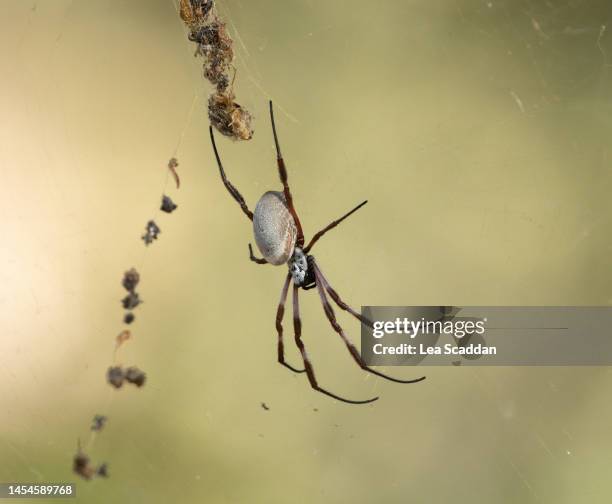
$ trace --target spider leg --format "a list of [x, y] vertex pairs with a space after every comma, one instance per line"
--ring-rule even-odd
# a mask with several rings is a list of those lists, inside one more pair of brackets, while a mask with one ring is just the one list
[[301, 373], [305, 371], [305, 369], [299, 369], [295, 368], [286, 362], [284, 356], [283, 330], [282, 321], [284, 314], [284, 309], [289, 287], [291, 280], [291, 275], [288, 274], [283, 287], [277, 311], [276, 320], [276, 327], [278, 334], [278, 362], [292, 371], [297, 373]]
[[293, 318], [295, 337], [295, 341], [301, 353], [309, 381], [313, 389], [333, 398], [340, 401], [353, 404], [363, 404], [372, 402], [378, 399], [377, 397], [365, 400], [352, 400], [341, 397], [319, 386], [315, 376], [314, 370], [306, 351], [305, 346], [301, 338], [301, 323], [298, 298], [299, 288], [294, 283], [293, 290]]
[[330, 323], [334, 329], [341, 337], [350, 353], [359, 366], [364, 370], [373, 374], [394, 382], [401, 383], [414, 383], [419, 382], [425, 379], [424, 376], [417, 379], [407, 380], [402, 380], [391, 377], [371, 368], [366, 365], [357, 349], [351, 341], [347, 337], [342, 328], [337, 322], [334, 311], [326, 296], [324, 287], [325, 283], [318, 269], [315, 269], [315, 274], [317, 287], [322, 304], [326, 315]]
[[249, 250], [249, 256], [250, 260], [258, 264], [267, 264], [267, 260], [263, 258], [259, 258], [253, 255], [252, 245], [249, 242], [248, 246]]
[[313, 256], [312, 261], [313, 265], [313, 269], [317, 272], [314, 274], [319, 276], [320, 281], [327, 292], [337, 305], [343, 310], [348, 312], [361, 322], [372, 329], [373, 325], [372, 322], [353, 309], [341, 299], [337, 292], [333, 289], [322, 272], [316, 261]]
[[335, 227], [367, 203], [367, 200], [358, 205], [347, 213], [338, 219], [334, 221], [314, 235], [308, 244], [304, 249], [304, 253], [308, 253], [317, 241], [327, 232]]
[[294, 206], [292, 197], [288, 183], [288, 176], [284, 161], [281, 152], [275, 125], [272, 100], [269, 104], [271, 121], [277, 157], [277, 162], [280, 178], [283, 185], [285, 201], [288, 209], [294, 219], [297, 230], [296, 246], [301, 248], [304, 243], [304, 237], [300, 221]]
[[249, 209], [243, 197], [240, 193], [227, 178], [218, 153], [214, 137], [212, 125], [209, 129], [211, 141], [221, 177], [224, 184], [231, 196], [237, 201], [241, 208], [248, 218], [252, 221], [253, 217], [253, 213]]

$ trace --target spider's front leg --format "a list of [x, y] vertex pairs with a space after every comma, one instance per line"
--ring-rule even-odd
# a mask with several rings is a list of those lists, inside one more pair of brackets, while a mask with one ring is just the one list
[[295, 209], [289, 185], [287, 172], [284, 160], [281, 151], [276, 130], [272, 101], [269, 101], [270, 116], [277, 157], [277, 163], [280, 179], [283, 185], [283, 191], [287, 208], [293, 218], [297, 231], [296, 246], [302, 247], [304, 242], [304, 236], [300, 220]]
[[222, 181], [228, 191], [233, 198], [240, 206], [244, 214], [252, 221], [253, 219], [253, 213], [249, 209], [242, 195], [232, 183], [228, 180], [223, 167], [216, 145], [212, 125], [209, 128], [210, 137], [214, 153]]
[[248, 246], [249, 250], [249, 259], [254, 262], [258, 264], [266, 264], [268, 263], [266, 259], [256, 257], [253, 253], [252, 246], [249, 242]]

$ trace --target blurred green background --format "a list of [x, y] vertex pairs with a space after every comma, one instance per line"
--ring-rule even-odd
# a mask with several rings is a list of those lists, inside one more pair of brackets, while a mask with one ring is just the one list
[[[172, 1], [1, 1], [0, 158], [3, 188], [0, 206], [0, 481], [78, 481], [78, 502], [183, 503], [389, 502], [606, 503], [612, 500], [611, 371], [604, 368], [394, 368], [387, 371], [406, 378], [427, 372], [425, 383], [401, 386], [361, 373], [327, 322], [313, 290], [302, 296], [304, 338], [321, 384], [348, 397], [382, 396], [371, 406], [343, 405], [312, 391], [306, 379], [276, 364], [275, 312], [285, 268], [255, 265], [246, 259], [252, 228], [220, 182], [207, 135], [206, 98], [210, 92]], [[263, 191], [279, 188], [267, 107], [269, 97], [277, 104], [277, 124], [298, 211], [308, 236], [365, 198], [371, 203], [319, 243], [316, 256], [333, 285], [351, 305], [609, 305], [611, 301], [612, 149], [612, 8], [607, 0], [425, 1], [218, 0], [218, 8], [235, 39], [237, 100], [255, 113], [255, 137], [247, 144], [219, 138], [219, 147], [229, 176], [252, 207]], [[103, 380], [121, 324], [121, 274], [133, 265], [140, 269], [142, 305], [132, 328], [134, 337], [119, 353], [120, 363], [138, 365], [148, 373], [147, 386], [113, 391]], [[111, 479], [82, 482], [70, 470], [79, 437], [94, 461], [108, 461]], [[180, 208], [170, 216], [156, 211], [166, 176], [165, 165], [184, 132], [178, 153], [181, 189], [165, 186]], [[147, 220], [157, 214], [161, 238], [146, 250], [139, 237]], [[98, 412], [110, 416], [108, 428], [94, 440], [89, 438], [90, 418]], [[339, 320], [358, 343], [359, 323], [342, 313]], [[287, 318], [289, 359], [298, 362]]]

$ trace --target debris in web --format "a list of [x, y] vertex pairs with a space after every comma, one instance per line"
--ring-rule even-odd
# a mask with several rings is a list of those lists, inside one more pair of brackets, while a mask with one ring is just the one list
[[162, 199], [162, 203], [160, 209], [164, 212], [168, 213], [172, 213], [177, 207], [177, 206], [169, 196], [163, 195]]
[[[208, 113], [211, 123], [220, 133], [233, 139], [248, 140], [253, 137], [252, 116], [248, 111], [236, 102], [233, 90], [233, 82], [235, 78], [233, 40], [227, 30], [226, 23], [220, 19], [216, 9], [214, 0], [180, 0], [180, 16], [189, 31], [188, 38], [197, 45], [195, 55], [204, 58], [203, 75], [217, 90], [211, 94], [208, 103]], [[228, 76], [234, 71], [232, 79]]]
[[[226, 32], [225, 24], [219, 20], [214, 12], [214, 0], [191, 0], [187, 2], [181, 1], [181, 15], [190, 29], [190, 39], [198, 40], [198, 52], [205, 60], [204, 70], [206, 77], [217, 86], [217, 92], [225, 97], [225, 106], [229, 112], [227, 117], [220, 117], [219, 122], [227, 121], [226, 131], [236, 138], [251, 138], [250, 115], [242, 111], [237, 111], [241, 107], [234, 102], [227, 73], [233, 59], [232, 40]], [[125, 329], [116, 336], [113, 357], [113, 364], [106, 370], [106, 382], [116, 389], [122, 388], [125, 382], [140, 388], [146, 383], [146, 373], [134, 365], [125, 369], [117, 363], [117, 352], [122, 345], [132, 337], [132, 331]], [[121, 284], [128, 294], [120, 301], [125, 312], [122, 319], [124, 324], [129, 325], [135, 321], [133, 310], [143, 303], [137, 289], [141, 276], [135, 267], [124, 272]], [[95, 477], [108, 477], [108, 467], [106, 463], [95, 466], [87, 454], [82, 451], [79, 443], [78, 450], [73, 459], [73, 471], [88, 481]], [[160, 237], [161, 229], [152, 217], [147, 222], [144, 233], [141, 237], [147, 247]], [[167, 214], [174, 212], [178, 206], [166, 192], [168, 183], [166, 179], [162, 192], [159, 210]], [[96, 414], [93, 419], [90, 429], [90, 446], [94, 435], [103, 429], [107, 419], [106, 415]], [[167, 161], [167, 168], [179, 190], [180, 180], [177, 170], [179, 163], [174, 155]], [[178, 151], [196, 102], [195, 97], [185, 128], [181, 134], [174, 153]]]
[[[140, 276], [138, 272], [134, 267], [125, 272], [121, 284], [128, 292], [127, 296], [124, 297], [121, 302], [123, 307], [127, 312], [124, 316], [124, 323], [131, 324], [135, 318], [132, 311], [134, 309], [142, 303], [142, 301], [139, 295], [135, 290], [140, 281]], [[130, 331], [123, 331], [117, 338], [117, 348], [126, 339], [130, 337]], [[122, 341], [118, 340], [123, 337]]]
[[251, 120], [251, 116], [249, 112], [233, 101], [233, 97], [224, 93], [217, 92], [212, 94], [209, 98], [208, 107], [209, 120], [214, 127], [224, 135], [231, 137], [238, 137], [243, 140], [250, 139], [252, 135]]
[[89, 457], [81, 452], [79, 452], [74, 456], [73, 469], [74, 472], [82, 477], [87, 480], [91, 479], [95, 473], [95, 468], [91, 464]]
[[131, 338], [131, 332], [128, 330], [124, 330], [118, 334], [116, 338], [116, 349], [117, 349], [125, 342]]
[[138, 294], [134, 292], [130, 292], [125, 298], [123, 298], [122, 302], [123, 308], [127, 310], [131, 310], [137, 307], [141, 302], [141, 300]]
[[105, 463], [95, 466], [91, 461], [88, 455], [83, 452], [80, 446], [80, 442], [79, 441], [77, 452], [73, 458], [73, 471], [84, 479], [86, 480], [90, 480], [95, 477], [108, 477], [108, 465]]
[[108, 464], [106, 463], [101, 463], [96, 470], [96, 476], [101, 477], [107, 478], [109, 477], [108, 470]]
[[142, 371], [136, 367], [129, 367], [125, 372], [125, 379], [126, 381], [135, 385], [138, 387], [142, 387], [146, 380], [146, 374]]
[[146, 373], [134, 366], [129, 367], [125, 370], [120, 366], [111, 366], [107, 371], [107, 382], [117, 389], [121, 388], [125, 382], [135, 385], [139, 388], [145, 384], [146, 380]]
[[135, 268], [131, 268], [131, 269], [125, 272], [122, 282], [122, 286], [129, 292], [134, 292], [140, 280], [140, 276]]
[[168, 164], [168, 168], [170, 171], [175, 181], [177, 189], [180, 187], [180, 179], [178, 173], [176, 169], [179, 165], [177, 160], [174, 156], [169, 160]]
[[149, 220], [146, 225], [145, 232], [141, 237], [147, 246], [151, 244], [155, 239], [156, 241], [161, 231], [161, 230], [154, 220]]
[[124, 380], [124, 374], [122, 368], [119, 366], [111, 366], [107, 371], [107, 379], [108, 383], [118, 389], [122, 387]]
[[108, 419], [106, 416], [102, 415], [96, 414], [92, 420], [92, 424], [90, 430], [98, 432], [102, 430], [106, 424], [106, 423]]

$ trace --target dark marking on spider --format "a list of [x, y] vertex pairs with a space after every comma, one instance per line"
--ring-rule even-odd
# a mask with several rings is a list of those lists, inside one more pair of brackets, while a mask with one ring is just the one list
[[[306, 245], [301, 223], [294, 205], [291, 191], [288, 182], [287, 170], [281, 152], [275, 125], [272, 102], [270, 102], [270, 115], [273, 135], [277, 156], [277, 166], [280, 179], [283, 187], [282, 191], [268, 191], [260, 198], [253, 213], [248, 207], [243, 197], [233, 184], [227, 178], [216, 146], [212, 126], [209, 130], [212, 145], [221, 178], [227, 190], [238, 204], [245, 215], [252, 221], [256, 243], [263, 257], [259, 258], [253, 255], [252, 247], [249, 243], [249, 258], [257, 264], [287, 265], [289, 269], [282, 288], [276, 316], [276, 327], [278, 335], [277, 346], [279, 363], [297, 373], [305, 372], [312, 388], [335, 399], [348, 403], [361, 404], [376, 401], [378, 397], [362, 400], [352, 400], [339, 396], [320, 386], [315, 376], [314, 369], [301, 336], [302, 330], [298, 295], [300, 287], [305, 290], [316, 288], [326, 316], [332, 327], [344, 343], [351, 356], [361, 369], [388, 380], [399, 383], [414, 383], [422, 381], [425, 377], [408, 380], [396, 379], [367, 366], [356, 347], [348, 338], [336, 318], [329, 296], [339, 308], [349, 313], [362, 323], [371, 327], [372, 323], [344, 302], [325, 277], [315, 258], [310, 252], [319, 239], [367, 203], [363, 202], [316, 233]], [[285, 361], [282, 322], [290, 284], [293, 283], [292, 293], [293, 321], [295, 343], [301, 353], [304, 369], [297, 369]]]

